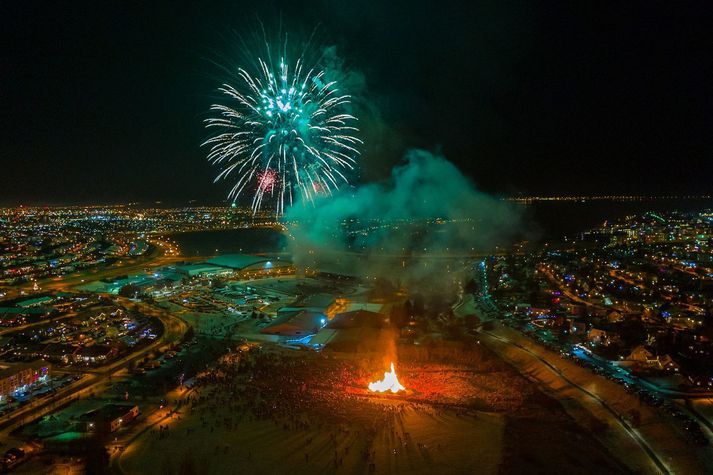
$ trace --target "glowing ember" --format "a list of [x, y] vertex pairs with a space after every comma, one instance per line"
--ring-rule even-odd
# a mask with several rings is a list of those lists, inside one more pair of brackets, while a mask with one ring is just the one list
[[405, 387], [401, 385], [399, 381], [395, 371], [393, 362], [391, 362], [391, 372], [384, 372], [384, 378], [379, 381], [369, 383], [368, 387], [370, 391], [375, 392], [380, 392], [391, 391], [392, 393], [396, 393], [402, 390], [405, 390]]

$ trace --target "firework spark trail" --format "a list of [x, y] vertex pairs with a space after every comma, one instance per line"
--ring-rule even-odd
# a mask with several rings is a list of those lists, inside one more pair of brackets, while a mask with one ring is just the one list
[[354, 135], [359, 131], [353, 124], [357, 121], [356, 117], [346, 112], [352, 97], [339, 92], [337, 81], [327, 81], [325, 71], [315, 67], [307, 68], [301, 56], [292, 69], [282, 57], [278, 66], [273, 69], [268, 61], [257, 58], [257, 74], [253, 75], [243, 68], [238, 68], [235, 84], [224, 84], [218, 89], [226, 100], [224, 104], [213, 104], [210, 109], [215, 115], [205, 121], [206, 127], [217, 131], [201, 145], [210, 147], [207, 157], [210, 162], [222, 168], [215, 181], [228, 178], [234, 172], [236, 181], [228, 196], [234, 202], [243, 192], [253, 192], [252, 207], [254, 213], [261, 208], [264, 196], [275, 197], [275, 214], [283, 214], [286, 202], [291, 205], [297, 192], [304, 200], [312, 201], [318, 193], [330, 194], [348, 180], [344, 174], [355, 167], [362, 141]]

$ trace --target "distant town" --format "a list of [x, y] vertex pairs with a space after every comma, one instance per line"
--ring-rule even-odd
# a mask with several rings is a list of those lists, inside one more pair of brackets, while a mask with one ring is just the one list
[[[482, 260], [477, 277], [469, 283], [469, 290], [475, 292], [475, 303], [485, 315], [489, 315], [594, 372], [621, 385], [624, 389], [679, 420], [688, 438], [696, 443], [708, 445], [703, 428], [710, 434], [712, 413], [708, 410], [707, 397], [713, 395], [713, 366], [711, 359], [713, 332], [713, 215], [709, 212], [695, 213], [649, 213], [605, 224], [601, 227], [565, 239], [563, 245], [546, 247], [533, 253], [518, 252]], [[670, 399], [688, 398], [684, 412]], [[633, 411], [623, 416], [638, 419], [638, 413]]]
[[[493, 251], [425, 249], [396, 256], [399, 267], [441, 267], [442, 279], [431, 288], [382, 275], [360, 275], [355, 268], [294, 264], [286, 251], [189, 256], [178, 243], [183, 233], [263, 229], [288, 234], [285, 223], [233, 207], [150, 208], [116, 207], [17, 208], [0, 210], [0, 439], [10, 444], [3, 462], [6, 469], [30, 470], [56, 462], [58, 454], [106, 448], [113, 471], [131, 473], [161, 450], [178, 452], [198, 430], [220, 451], [249, 465], [268, 447], [247, 442], [244, 451], [220, 443], [222, 435], [255, 418], [275, 418], [276, 430], [299, 431], [304, 394], [321, 405], [311, 417], [352, 427], [393, 427], [400, 444], [456, 443], [448, 434], [433, 440], [422, 404], [469, 409], [461, 421], [474, 438], [484, 430], [474, 407], [512, 418], [521, 413], [557, 424], [564, 412], [542, 406], [531, 416], [532, 381], [578, 405], [563, 409], [590, 429], [581, 451], [611, 436], [617, 443], [596, 450], [613, 452], [634, 443], [629, 468], [685, 471], [706, 461], [713, 430], [713, 367], [711, 360], [713, 325], [713, 212], [649, 212], [628, 216], [576, 234], [537, 243], [522, 241]], [[316, 455], [308, 445], [299, 450], [306, 470], [318, 456], [321, 463], [382, 466], [389, 457], [379, 451], [349, 456], [349, 442], [337, 442], [336, 456]], [[343, 223], [343, 232], [359, 235], [389, 228], [390, 232], [421, 232], [423, 226], [468, 224], [434, 218], [423, 224], [408, 220]], [[386, 397], [387, 410], [370, 402], [383, 385], [395, 395]], [[406, 411], [409, 429], [392, 426], [395, 411]], [[264, 404], [275, 404], [279, 397], [284, 412], [267, 416]], [[576, 430], [562, 421], [562, 444]], [[223, 396], [222, 387], [227, 384], [243, 395]], [[352, 443], [373, 443], [368, 431]], [[211, 464], [218, 472], [228, 469], [216, 461]], [[688, 455], [670, 460], [671, 450]], [[509, 467], [515, 469], [524, 460], [518, 456]], [[474, 377], [468, 368], [487, 368]], [[206, 393], [225, 402], [220, 408]], [[392, 252], [377, 258], [394, 259]]]

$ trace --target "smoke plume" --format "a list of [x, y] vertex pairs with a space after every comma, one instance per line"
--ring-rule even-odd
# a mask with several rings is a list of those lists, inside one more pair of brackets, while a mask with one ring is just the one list
[[406, 154], [404, 163], [394, 168], [389, 180], [382, 184], [368, 184], [342, 191], [332, 196], [319, 198], [315, 203], [298, 203], [287, 210], [285, 218], [290, 231], [289, 247], [296, 265], [369, 278], [382, 277], [411, 282], [430, 280], [450, 269], [451, 258], [492, 250], [495, 246], [507, 244], [519, 233], [520, 213], [508, 203], [476, 190], [472, 182], [444, 157], [422, 150], [411, 150]]

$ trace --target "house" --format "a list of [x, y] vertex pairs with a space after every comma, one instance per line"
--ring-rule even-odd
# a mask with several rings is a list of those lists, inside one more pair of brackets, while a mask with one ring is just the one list
[[588, 341], [594, 344], [608, 345], [616, 338], [611, 335], [608, 331], [603, 329], [592, 327], [587, 334]]
[[619, 322], [623, 320], [623, 316], [622, 313], [616, 310], [613, 310], [607, 313], [607, 321], [610, 323], [614, 323]]
[[73, 346], [61, 343], [48, 343], [42, 351], [42, 357], [47, 360], [52, 362], [68, 364], [75, 350]]
[[139, 414], [139, 410], [138, 406], [129, 404], [108, 404], [100, 408], [81, 415], [78, 419], [84, 423], [84, 430], [87, 431], [114, 432], [123, 426], [135, 419]]
[[630, 354], [626, 359], [631, 361], [642, 362], [646, 362], [653, 358], [653, 353], [647, 349], [642, 345], [638, 345], [640, 346], [635, 347]]
[[586, 307], [584, 304], [569, 302], [565, 302], [563, 305], [566, 311], [571, 315], [578, 317], [583, 317], [586, 313]]
[[308, 310], [303, 310], [287, 316], [284, 318], [280, 318], [280, 321], [261, 330], [262, 334], [276, 335], [283, 337], [302, 337], [317, 333], [327, 322], [326, 316], [322, 313]]
[[633, 349], [630, 355], [625, 360], [631, 361], [652, 369], [665, 370], [678, 370], [679, 366], [669, 355], [654, 356], [653, 352], [649, 350], [642, 345], [640, 345]]
[[89, 346], [84, 346], [77, 349], [74, 353], [74, 360], [77, 362], [81, 362], [89, 364], [100, 363], [107, 361], [118, 354], [118, 350], [114, 347], [106, 345], [93, 345]]

